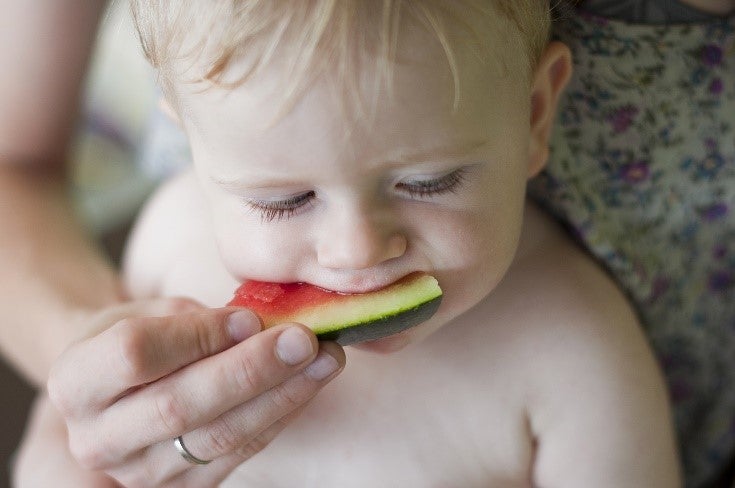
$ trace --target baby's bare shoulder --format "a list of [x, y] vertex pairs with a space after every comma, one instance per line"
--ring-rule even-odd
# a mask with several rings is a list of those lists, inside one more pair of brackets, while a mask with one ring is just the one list
[[502, 284], [480, 309], [487, 317], [493, 351], [507, 358], [506, 366], [516, 380], [523, 382], [522, 399], [531, 435], [535, 440], [534, 482], [539, 485], [588, 486], [676, 486], [677, 465], [667, 394], [660, 371], [634, 312], [624, 295], [606, 273], [544, 215], [531, 207], [518, 256]]
[[565, 356], [570, 353], [577, 353], [569, 361], [584, 361], [592, 357], [605, 359], [609, 355], [631, 354], [649, 356], [651, 352], [648, 348], [634, 309], [622, 291], [605, 270], [590, 255], [571, 240], [556, 223], [533, 207], [529, 207], [525, 228], [517, 257], [493, 301], [505, 303], [505, 313], [514, 317], [523, 343], [535, 348], [541, 345], [550, 353]]
[[473, 405], [464, 415], [471, 427], [465, 435], [488, 453], [505, 438], [504, 451], [517, 453], [513, 460], [528, 459], [534, 486], [574, 486], [617, 487], [624, 486], [677, 487], [677, 465], [669, 408], [663, 380], [632, 307], [612, 280], [548, 218], [531, 208], [518, 255], [499, 287], [480, 304], [432, 337], [430, 343], [443, 368], [452, 365], [459, 391], [472, 391]]
[[[565, 358], [566, 363], [577, 361], [582, 362], [586, 358], [621, 354], [634, 346], [636, 354], [651, 355], [635, 314], [622, 291], [599, 264], [579, 247], [548, 217], [534, 207], [529, 206], [517, 256], [500, 285], [489, 296], [464, 318], [468, 336], [485, 335], [500, 347], [510, 347], [525, 360], [524, 351], [532, 355], [535, 363]], [[484, 348], [484, 343], [471, 336], [472, 341]]]
[[123, 269], [123, 274], [128, 291], [133, 297], [172, 296], [188, 296], [210, 306], [221, 306], [230, 296], [235, 287], [235, 283], [222, 266], [213, 236], [211, 218], [208, 211], [203, 191], [195, 176], [193, 168], [182, 172], [160, 186], [144, 207], [134, 227], [126, 247]]

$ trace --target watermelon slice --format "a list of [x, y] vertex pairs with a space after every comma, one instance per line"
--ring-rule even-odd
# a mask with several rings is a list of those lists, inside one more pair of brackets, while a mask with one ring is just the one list
[[274, 283], [254, 281], [247, 281], [236, 290], [235, 296], [227, 305], [247, 307], [261, 316], [265, 328], [284, 322], [296, 322], [309, 326], [320, 339], [336, 341], [343, 345], [378, 339], [403, 331], [428, 319], [437, 311], [442, 298], [442, 292], [436, 279], [425, 273], [418, 272], [409, 275], [382, 289], [366, 293], [356, 294], [340, 293], [305, 283]]

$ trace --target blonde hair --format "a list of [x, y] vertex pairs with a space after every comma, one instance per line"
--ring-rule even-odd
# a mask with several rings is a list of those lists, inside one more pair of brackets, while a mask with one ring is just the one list
[[[457, 43], [470, 43], [473, 50], [481, 59], [489, 47], [483, 45], [482, 30], [496, 28], [508, 23], [512, 26], [502, 38], [505, 46], [493, 46], [499, 52], [512, 52], [505, 64], [517, 63], [526, 75], [531, 72], [548, 41], [550, 26], [550, 0], [174, 0], [131, 0], [131, 8], [144, 53], [160, 76], [164, 91], [172, 78], [188, 75], [190, 82], [242, 83], [276, 58], [287, 65], [285, 98], [293, 97], [308, 81], [327, 69], [335, 70], [347, 93], [356, 93], [359, 83], [354, 74], [367, 62], [375, 63], [368, 69], [381, 84], [389, 87], [400, 33], [407, 16], [423, 24], [442, 46], [454, 78], [455, 104], [459, 95], [459, 76], [454, 53]], [[232, 80], [228, 70], [234, 62], [247, 59], [246, 68]], [[465, 31], [458, 38], [449, 34], [448, 25], [457, 25]], [[521, 60], [515, 48], [520, 48], [528, 54]]]

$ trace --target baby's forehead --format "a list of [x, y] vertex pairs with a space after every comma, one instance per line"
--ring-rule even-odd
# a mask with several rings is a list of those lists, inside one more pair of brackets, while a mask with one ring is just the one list
[[[371, 68], [354, 74], [354, 79], [345, 81], [339, 72], [328, 69], [292, 90], [288, 64], [277, 60], [243, 82], [224, 85], [179, 83], [175, 85], [176, 97], [180, 104], [180, 114], [195, 126], [219, 127], [224, 131], [233, 131], [233, 139], [243, 134], [234, 127], [222, 127], [222, 120], [237, 120], [240, 112], [258, 114], [248, 122], [260, 125], [264, 131], [281, 122], [297, 121], [306, 127], [323, 123], [325, 117], [330, 118], [331, 134], [340, 132], [354, 144], [354, 138], [390, 127], [395, 131], [404, 132], [418, 121], [440, 127], [451, 125], [458, 128], [483, 123], [488, 113], [487, 106], [502, 107], [497, 98], [523, 97], [525, 85], [497, 64], [477, 63], [471, 51], [456, 51], [452, 60], [458, 76], [454, 76], [439, 44], [428, 42], [426, 32], [407, 40], [404, 51], [398, 51], [389, 81], [381, 80]], [[523, 104], [516, 107], [523, 111]]]

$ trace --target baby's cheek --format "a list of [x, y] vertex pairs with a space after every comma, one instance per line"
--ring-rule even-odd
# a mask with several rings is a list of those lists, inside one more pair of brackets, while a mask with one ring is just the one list
[[521, 212], [512, 211], [499, 213], [493, 212], [464, 213], [447, 222], [445, 232], [435, 235], [435, 261], [438, 265], [439, 281], [445, 292], [445, 297], [461, 308], [470, 307], [493, 291], [507, 271], [515, 255], [521, 228]]
[[294, 275], [302, 252], [299, 241], [287, 238], [283, 233], [266, 225], [262, 226], [234, 225], [223, 222], [217, 228], [217, 241], [221, 259], [228, 272], [236, 279], [241, 282], [247, 279], [252, 279], [268, 281], [290, 281]]
[[431, 224], [423, 225], [426, 238], [431, 244], [440, 267], [467, 273], [479, 272], [486, 274], [500, 268], [504, 268], [512, 258], [520, 235], [522, 212], [505, 208], [500, 211], [477, 207], [471, 210], [444, 215], [425, 215], [422, 222]]

